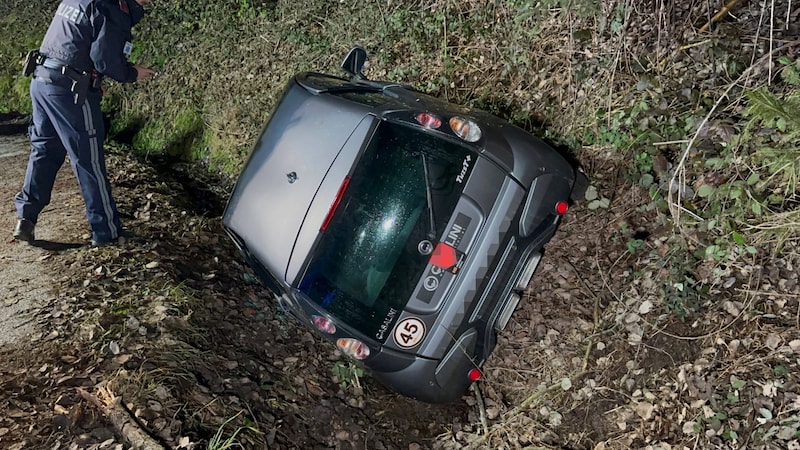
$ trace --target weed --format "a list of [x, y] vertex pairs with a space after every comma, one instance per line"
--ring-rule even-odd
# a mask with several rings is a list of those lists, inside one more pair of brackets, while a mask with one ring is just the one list
[[[707, 219], [706, 230], [712, 238], [713, 245], [707, 247], [707, 255], [717, 260], [730, 259], [758, 252], [749, 240], [763, 244], [769, 242], [781, 247], [785, 242], [800, 239], [800, 232], [796, 226], [798, 191], [800, 184], [800, 125], [800, 89], [794, 88], [781, 95], [761, 88], [745, 93], [748, 102], [745, 113], [749, 120], [740, 134], [733, 136], [729, 144], [717, 157], [708, 159], [703, 163], [708, 169], [725, 171], [734, 174], [715, 183], [702, 184], [696, 194], [705, 201], [702, 212]], [[791, 80], [797, 64], [792, 62], [784, 71]]]
[[333, 366], [332, 370], [333, 374], [339, 382], [342, 389], [346, 389], [349, 386], [360, 388], [360, 383], [359, 379], [365, 374], [363, 368], [356, 364], [351, 362], [345, 362], [339, 361]]
[[[609, 146], [618, 151], [626, 152], [630, 150], [637, 144], [646, 144], [654, 141], [659, 134], [654, 132], [650, 128], [650, 118], [653, 114], [648, 112], [651, 108], [649, 104], [644, 98], [635, 102], [629, 107], [612, 111], [601, 110], [596, 113], [597, 122], [596, 129], [586, 133], [583, 140], [591, 145]], [[636, 162], [646, 163], [646, 158], [641, 152], [636, 154], [635, 158], [644, 159]]]
[[244, 412], [240, 410], [237, 414], [225, 420], [210, 440], [207, 449], [210, 450], [227, 450], [235, 448], [247, 448], [237, 440], [238, 435], [244, 431], [249, 431], [257, 433], [261, 433], [252, 421], [246, 420], [244, 424], [236, 427], [232, 433], [226, 435], [225, 429], [228, 425], [239, 417]]
[[800, 86], [800, 59], [794, 60], [794, 61], [787, 57], [782, 57], [777, 61], [784, 66], [781, 75], [782, 79], [788, 84], [794, 86]]
[[671, 249], [668, 253], [659, 259], [657, 265], [660, 275], [659, 295], [663, 300], [664, 307], [667, 313], [673, 314], [683, 321], [699, 307], [703, 293], [706, 289], [703, 284], [696, 280], [692, 274], [697, 263], [697, 258], [689, 252], [685, 241], [678, 236], [674, 236], [666, 245]]
[[600, 196], [595, 186], [591, 185], [587, 189], [584, 198], [588, 203], [587, 207], [592, 210], [600, 208], [608, 208], [610, 205], [610, 199]]
[[796, 192], [800, 182], [800, 148], [797, 144], [800, 139], [800, 89], [795, 89], [783, 98], [779, 97], [762, 87], [761, 89], [747, 93], [749, 103], [746, 113], [751, 119], [748, 125], [748, 129], [754, 128], [772, 130], [776, 131], [769, 134], [769, 140], [764, 139], [760, 136], [754, 138], [758, 144], [753, 160], [768, 173], [767, 182], [772, 182], [785, 187], [784, 194], [792, 194]]
[[642, 248], [644, 244], [644, 241], [640, 239], [629, 239], [626, 243], [626, 247], [629, 253], [634, 254], [636, 253], [638, 249]]
[[729, 404], [733, 405], [739, 403], [740, 399], [740, 390], [746, 386], [746, 381], [739, 379], [734, 379], [729, 386], [725, 401], [728, 405]]

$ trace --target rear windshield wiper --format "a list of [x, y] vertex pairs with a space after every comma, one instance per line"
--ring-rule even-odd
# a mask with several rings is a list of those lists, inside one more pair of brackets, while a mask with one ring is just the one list
[[435, 217], [433, 208], [432, 189], [430, 181], [429, 172], [426, 156], [424, 153], [421, 154], [424, 172], [424, 178], [426, 190], [427, 209], [429, 214], [429, 230], [428, 235], [429, 239], [434, 240], [437, 238], [435, 224]]

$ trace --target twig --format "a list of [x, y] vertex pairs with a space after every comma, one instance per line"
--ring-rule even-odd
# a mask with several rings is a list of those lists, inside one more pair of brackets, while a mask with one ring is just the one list
[[[770, 55], [773, 51], [773, 45], [774, 23], [774, 16], [775, 0], [772, 0], [770, 10], [770, 34], [769, 43]], [[770, 60], [770, 64], [768, 64], [768, 74], [767, 85], [771, 87], [772, 73], [772, 65]]]
[[[620, 302], [622, 301], [620, 296], [615, 293], [612, 289], [604, 273], [601, 269], [599, 258], [599, 252], [600, 251], [596, 250], [595, 261], [596, 267], [597, 265], [599, 275], [600, 275], [603, 282], [604, 286], [615, 299]], [[607, 270], [611, 271], [614, 267], [614, 264]]]
[[582, 363], [582, 371], [586, 371], [588, 366], [589, 360], [591, 354], [591, 350], [594, 344], [594, 343], [593, 339], [589, 339], [588, 345], [587, 345]]
[[736, 288], [735, 291], [747, 294], [762, 295], [769, 297], [772, 296], [772, 297], [795, 298], [800, 298], [800, 294], [784, 293], [761, 291], [746, 289]]
[[[699, 221], [703, 221], [703, 218], [698, 215], [685, 207], [683, 205], [679, 205], [679, 206], [683, 212], [685, 212], [690, 215], [694, 218]], [[682, 183], [680, 184], [684, 184], [686, 183]]]
[[682, 51], [695, 47], [700, 46], [709, 42], [711, 40], [707, 39], [702, 41], [690, 44], [686, 44], [679, 47], [679, 50]]
[[669, 145], [680, 144], [684, 144], [688, 142], [688, 140], [683, 140], [665, 141], [652, 143], [653, 146]]
[[485, 405], [479, 385], [479, 383], [474, 383], [473, 386], [475, 393], [478, 408], [479, 408], [480, 421], [483, 431], [483, 435], [488, 435], [488, 423], [486, 410]]
[[758, 23], [753, 41], [753, 48], [751, 58], [751, 65], [754, 63], [759, 46], [758, 43], [764, 16], [765, 6], [762, 2], [761, 7]]
[[700, 28], [699, 33], [704, 33], [709, 29], [711, 25], [720, 19], [729, 12], [731, 8], [737, 4], [741, 0], [731, 0], [716, 14], [702, 27]]
[[105, 391], [104, 396], [108, 397], [108, 401], [104, 401], [96, 396], [81, 388], [77, 388], [79, 394], [87, 401], [99, 409], [109, 420], [115, 428], [120, 436], [126, 440], [128, 444], [137, 449], [144, 450], [167, 450], [144, 430], [138, 425], [136, 421], [124, 407], [122, 407], [120, 399]]

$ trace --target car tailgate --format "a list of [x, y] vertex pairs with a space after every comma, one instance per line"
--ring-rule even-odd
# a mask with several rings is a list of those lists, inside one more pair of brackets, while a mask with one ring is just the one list
[[[250, 252], [269, 270], [285, 279], [287, 267], [296, 243], [298, 233], [307, 217], [308, 210], [317, 195], [335, 196], [335, 192], [320, 192], [320, 185], [344, 146], [366, 114], [363, 109], [351, 103], [329, 96], [316, 96], [307, 92], [292, 81], [256, 144], [242, 172], [223, 216], [223, 223], [241, 237]], [[357, 153], [361, 141], [355, 142]]]

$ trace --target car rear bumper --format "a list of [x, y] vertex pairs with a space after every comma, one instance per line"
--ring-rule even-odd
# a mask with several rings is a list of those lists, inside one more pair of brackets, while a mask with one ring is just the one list
[[[439, 361], [405, 354], [390, 355], [392, 358], [403, 358], [408, 365], [398, 371], [381, 371], [374, 368], [368, 363], [374, 377], [395, 392], [428, 403], [445, 403], [457, 400], [463, 395], [472, 382], [468, 376], [469, 371], [476, 368], [464, 352]], [[386, 352], [385, 347], [382, 352]]]

